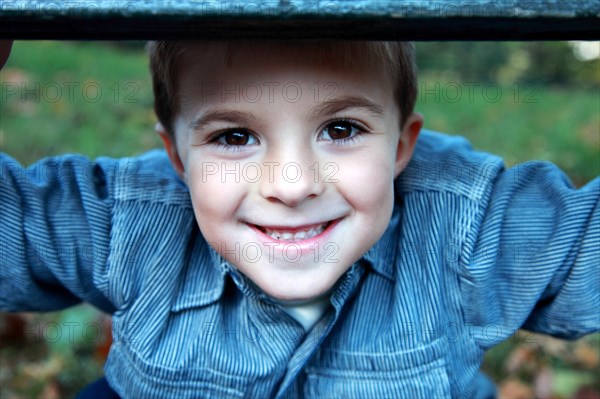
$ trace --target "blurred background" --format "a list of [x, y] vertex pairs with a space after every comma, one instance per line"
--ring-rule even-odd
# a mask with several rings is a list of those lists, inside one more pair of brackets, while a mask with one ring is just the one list
[[[425, 115], [426, 128], [467, 137], [476, 148], [502, 155], [508, 167], [532, 159], [550, 160], [560, 166], [578, 187], [600, 175], [600, 42], [428, 42], [416, 44], [420, 77], [417, 110]], [[135, 155], [161, 145], [154, 131], [155, 118], [152, 109], [152, 91], [142, 42], [16, 42], [8, 62], [0, 74], [0, 148], [26, 165], [43, 157], [70, 152], [81, 153], [92, 158], [102, 155], [118, 157]], [[85, 304], [64, 311], [43, 314], [29, 313], [12, 314], [0, 313], [0, 398], [72, 398], [82, 387], [100, 376], [110, 343], [110, 318]], [[483, 370], [498, 383], [501, 398], [600, 398], [600, 335], [596, 334], [573, 342], [560, 341], [543, 335], [521, 331], [487, 353]]]

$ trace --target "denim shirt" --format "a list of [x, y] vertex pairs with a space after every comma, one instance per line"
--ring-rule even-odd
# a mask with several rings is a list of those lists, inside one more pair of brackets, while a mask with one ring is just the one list
[[110, 384], [123, 398], [270, 397], [285, 398], [347, 397], [392, 398], [493, 397], [494, 385], [478, 371], [485, 351], [521, 328], [571, 339], [599, 329], [600, 178], [576, 191], [564, 174], [551, 164], [540, 162], [522, 164], [506, 170], [500, 158], [473, 150], [464, 139], [426, 131], [420, 136], [413, 159], [395, 183], [395, 204], [390, 223], [382, 238], [338, 280], [327, 311], [309, 332], [207, 245], [198, 229], [186, 186], [177, 178], [163, 151], [152, 151], [136, 158], [87, 160], [73, 155], [44, 159], [26, 170], [6, 155], [1, 159], [1, 274], [0, 307], [6, 310], [57, 310], [85, 300], [113, 315], [113, 344], [104, 370]]

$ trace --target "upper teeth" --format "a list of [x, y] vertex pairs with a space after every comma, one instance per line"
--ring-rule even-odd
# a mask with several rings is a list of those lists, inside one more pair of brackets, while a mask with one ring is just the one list
[[266, 228], [264, 233], [277, 240], [294, 241], [311, 238], [319, 234], [325, 229], [326, 223], [316, 226], [314, 226], [308, 229], [294, 232], [282, 232]]

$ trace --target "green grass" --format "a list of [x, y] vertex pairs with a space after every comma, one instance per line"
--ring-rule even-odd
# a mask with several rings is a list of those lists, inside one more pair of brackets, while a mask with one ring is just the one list
[[27, 164], [45, 156], [69, 152], [79, 152], [91, 157], [102, 155], [121, 156], [133, 155], [161, 144], [154, 132], [154, 115], [152, 109], [152, 93], [145, 54], [139, 48], [133, 51], [92, 43], [17, 42], [7, 64], [1, 73], [0, 138], [3, 150]]
[[[433, 77], [422, 76], [421, 86], [431, 91], [420, 94], [417, 110], [424, 113], [427, 128], [467, 137], [476, 148], [503, 156], [507, 167], [530, 160], [546, 160], [556, 163], [578, 184], [587, 182], [600, 174], [600, 98], [596, 90], [573, 89], [535, 85], [515, 84], [495, 87], [488, 83], [480, 83], [481, 89], [473, 88], [469, 99], [469, 87], [462, 83], [435, 80]], [[438, 81], [440, 88], [437, 101], [433, 91]], [[458, 93], [463, 93], [459, 101], [453, 102]]]

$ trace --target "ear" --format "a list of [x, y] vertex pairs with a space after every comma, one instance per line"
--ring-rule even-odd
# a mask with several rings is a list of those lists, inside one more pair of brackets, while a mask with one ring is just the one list
[[185, 181], [185, 170], [183, 164], [181, 160], [175, 143], [174, 134], [167, 132], [163, 125], [160, 122], [155, 125], [155, 130], [158, 134], [162, 140], [166, 151], [169, 157], [171, 163], [174, 169], [177, 173], [181, 180]]
[[402, 171], [406, 167], [412, 156], [417, 140], [419, 134], [424, 122], [423, 115], [419, 113], [412, 113], [406, 121], [400, 135], [400, 138], [398, 144], [395, 165], [394, 177], [396, 178]]

